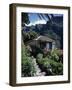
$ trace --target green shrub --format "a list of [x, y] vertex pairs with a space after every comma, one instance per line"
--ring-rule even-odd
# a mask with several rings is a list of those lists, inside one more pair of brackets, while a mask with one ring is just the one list
[[47, 57], [45, 58], [44, 59], [42, 54], [38, 54], [37, 57], [37, 61], [39, 65], [40, 65], [43, 70], [46, 70], [44, 69], [49, 70], [51, 67], [50, 62], [49, 62]]
[[38, 37], [38, 33], [37, 33], [34, 31], [30, 29], [28, 32], [27, 32], [23, 30], [22, 31], [22, 38], [24, 43], [25, 43], [30, 40], [32, 40], [37, 37]]
[[24, 77], [30, 76], [34, 76], [36, 72], [33, 62], [31, 57], [29, 57], [28, 53], [26, 51], [26, 47], [24, 47], [26, 46], [22, 47], [22, 53], [21, 51], [22, 58], [21, 56], [22, 63], [21, 61], [22, 69], [21, 67], [22, 71], [22, 76], [26, 76]]
[[[37, 61], [42, 68], [43, 69], [49, 72], [50, 68], [52, 71], [50, 74], [55, 75], [59, 75], [63, 74], [63, 64], [59, 62], [57, 58], [56, 57], [56, 56], [53, 57], [52, 55], [51, 58], [45, 57], [43, 59], [43, 55], [42, 54], [38, 54], [37, 59]], [[57, 60], [56, 61], [56, 59], [57, 59]]]
[[50, 64], [52, 68], [52, 71], [54, 75], [59, 75], [63, 74], [63, 64], [62, 63], [51, 60], [50, 59]]
[[43, 54], [43, 50], [38, 46], [31, 45], [32, 51], [33, 56], [36, 57], [39, 55], [37, 54]]
[[39, 53], [36, 58], [39, 59], [43, 59], [43, 54]]
[[48, 69], [50, 69], [51, 68], [50, 61], [48, 58], [43, 58], [43, 66]]
[[31, 57], [26, 57], [23, 59], [22, 66], [22, 72], [24, 76], [34, 76], [35, 72], [36, 74], [35, 68], [32, 61]]
[[58, 62], [59, 60], [59, 52], [60, 54], [59, 50], [55, 49], [51, 51], [51, 59], [53, 59], [53, 60]]

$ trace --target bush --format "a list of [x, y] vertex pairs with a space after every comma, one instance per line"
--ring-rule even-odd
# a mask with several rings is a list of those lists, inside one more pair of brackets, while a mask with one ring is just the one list
[[29, 55], [26, 51], [26, 47], [24, 47], [26, 46], [22, 47], [22, 54], [21, 52], [22, 58], [21, 57], [22, 63], [21, 62], [22, 67], [22, 76], [26, 77], [30, 76], [34, 76], [36, 72], [33, 62], [31, 57], [29, 57]]
[[51, 59], [53, 59], [55, 61], [59, 62], [59, 58], [61, 54], [61, 52], [57, 49], [55, 49], [51, 51]]
[[26, 32], [25, 30], [22, 30], [22, 38], [24, 43], [29, 42], [27, 41], [32, 40], [38, 36], [37, 32], [34, 31], [30, 29], [30, 30]]
[[35, 72], [35, 68], [32, 61], [31, 57], [26, 57], [23, 59], [22, 66], [22, 72], [24, 76], [34, 76], [36, 71]]
[[39, 59], [43, 59], [43, 54], [39, 53], [36, 58]]
[[43, 54], [43, 50], [37, 46], [35, 46], [31, 45], [32, 51], [32, 55], [35, 57], [37, 57], [38, 54]]
[[51, 74], [50, 70], [51, 68], [50, 62], [49, 62], [47, 57], [45, 58], [43, 58], [43, 54], [38, 54], [37, 57], [37, 61], [39, 65], [42, 70], [43, 71], [45, 71], [48, 75], [52, 75]]
[[42, 60], [43, 64], [43, 66], [47, 69], [51, 69], [50, 60], [47, 58], [43, 58], [43, 62]]
[[52, 68], [52, 71], [54, 75], [59, 75], [63, 74], [63, 64], [62, 63], [51, 60], [50, 59], [50, 64]]
[[51, 54], [49, 58], [49, 56], [47, 57], [43, 57], [43, 55], [42, 54], [38, 54], [37, 57], [37, 61], [42, 70], [47, 71], [45, 72], [49, 75], [59, 75], [63, 74], [63, 64], [57, 60], [59, 59], [56, 55], [55, 57], [56, 53], [52, 55]]

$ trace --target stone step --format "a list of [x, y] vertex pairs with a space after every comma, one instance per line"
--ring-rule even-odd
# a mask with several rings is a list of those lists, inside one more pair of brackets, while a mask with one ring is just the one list
[[45, 72], [41, 72], [41, 70], [38, 65], [35, 58], [34, 57], [33, 61], [36, 71], [35, 77], [36, 76], [45, 76], [46, 73]]

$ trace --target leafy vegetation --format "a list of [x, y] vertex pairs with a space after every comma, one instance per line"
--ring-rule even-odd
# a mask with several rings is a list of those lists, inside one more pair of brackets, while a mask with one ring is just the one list
[[32, 59], [33, 61], [32, 57], [29, 56], [30, 54], [25, 46], [22, 46], [22, 76], [26, 76], [24, 77], [30, 76], [34, 76], [36, 72], [34, 65]]
[[22, 36], [24, 43], [30, 41], [28, 40], [32, 40], [38, 36], [38, 34], [34, 31], [31, 30], [31, 29], [27, 32], [22, 30]]
[[25, 24], [29, 24], [30, 21], [29, 20], [28, 13], [22, 13], [22, 27], [26, 26], [25, 25]]
[[[58, 50], [54, 50], [50, 52], [51, 54], [49, 56], [43, 57], [43, 54], [38, 54], [37, 57], [37, 61], [41, 69], [47, 72], [47, 75], [59, 75], [63, 74], [63, 65], [59, 60], [59, 56], [60, 52]], [[56, 52], [55, 53], [55, 51], [56, 51]]]

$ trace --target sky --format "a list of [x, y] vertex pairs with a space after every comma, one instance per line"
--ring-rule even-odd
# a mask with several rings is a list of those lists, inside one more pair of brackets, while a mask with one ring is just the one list
[[28, 14], [30, 23], [27, 25], [26, 23], [26, 26], [29, 26], [39, 24], [46, 24], [47, 20], [47, 17], [45, 21], [44, 19], [41, 20], [36, 13], [30, 13]]
[[[34, 13], [30, 13], [28, 14], [30, 23], [28, 24], [26, 24], [26, 26], [30, 26], [38, 24], [46, 24], [46, 23], [48, 20], [49, 19], [45, 17], [45, 19], [42, 18], [41, 20], [38, 15], [39, 14]], [[61, 14], [54, 14], [54, 16], [61, 16]]]

